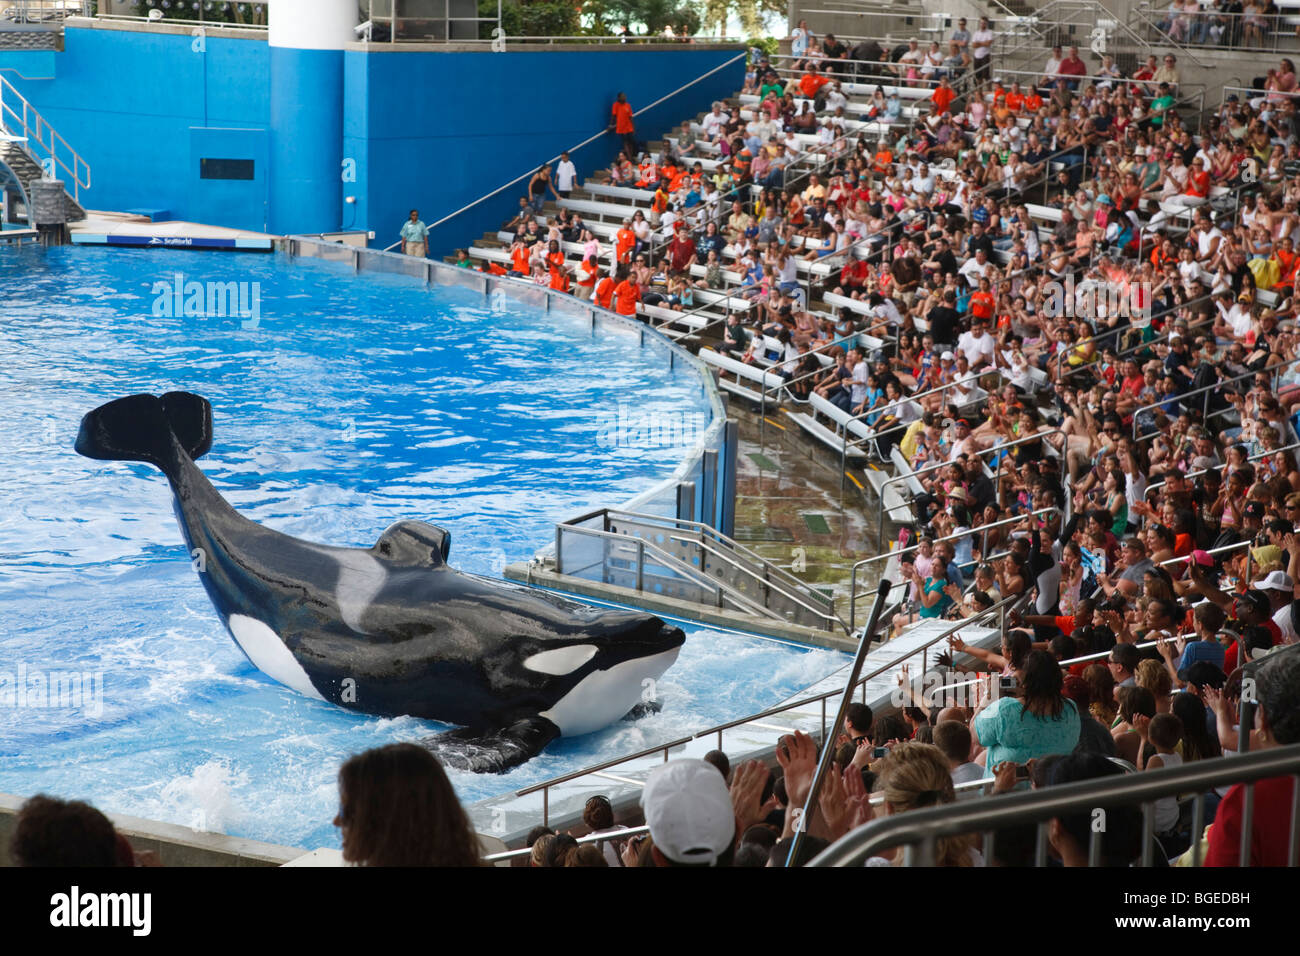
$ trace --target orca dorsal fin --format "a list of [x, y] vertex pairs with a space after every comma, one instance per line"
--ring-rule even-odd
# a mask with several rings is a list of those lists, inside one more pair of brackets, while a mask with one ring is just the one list
[[379, 557], [402, 565], [423, 566], [437, 566], [444, 565], [449, 554], [451, 535], [447, 530], [431, 524], [415, 520], [404, 520], [395, 523], [385, 530], [371, 550]]

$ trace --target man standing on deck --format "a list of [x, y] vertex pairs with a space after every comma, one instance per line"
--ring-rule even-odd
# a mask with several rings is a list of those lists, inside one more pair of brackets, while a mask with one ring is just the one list
[[427, 254], [427, 241], [428, 227], [420, 220], [418, 210], [411, 209], [408, 221], [404, 223], [400, 231], [400, 236], [402, 243], [402, 250], [404, 254], [424, 258]]

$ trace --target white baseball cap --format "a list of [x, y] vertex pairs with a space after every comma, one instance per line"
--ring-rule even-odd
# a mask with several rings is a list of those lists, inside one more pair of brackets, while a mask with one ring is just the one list
[[699, 759], [680, 758], [656, 767], [649, 775], [643, 788], [641, 801], [654, 846], [671, 861], [684, 864], [715, 865], [719, 857], [731, 847], [735, 838], [734, 808], [723, 776], [715, 766]]
[[1253, 583], [1250, 587], [1260, 590], [1276, 590], [1291, 593], [1293, 589], [1293, 581], [1284, 571], [1276, 570], [1269, 573], [1262, 579]]

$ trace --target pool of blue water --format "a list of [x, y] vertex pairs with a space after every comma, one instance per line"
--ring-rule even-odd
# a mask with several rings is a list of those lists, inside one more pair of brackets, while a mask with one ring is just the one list
[[[183, 389], [204, 394], [214, 406], [214, 444], [200, 465], [236, 509], [275, 530], [335, 545], [368, 547], [395, 519], [420, 518], [452, 531], [452, 566], [498, 577], [506, 563], [528, 558], [552, 539], [554, 523], [596, 506], [616, 505], [670, 477], [687, 449], [598, 440], [601, 427], [620, 404], [668, 415], [710, 415], [698, 381], [689, 368], [670, 370], [632, 334], [504, 303], [462, 289], [434, 289], [397, 276], [356, 275], [343, 266], [261, 255], [135, 250], [42, 249], [0, 247], [0, 642], [0, 792], [86, 798], [103, 809], [288, 845], [335, 846], [336, 768], [352, 752], [398, 740], [416, 740], [447, 728], [425, 720], [368, 718], [299, 695], [255, 671], [224, 630], [184, 552], [165, 479], [146, 465], [89, 461], [71, 450], [80, 415], [105, 401], [125, 394]], [[527, 765], [501, 776], [452, 775], [466, 802], [490, 797], [772, 705], [842, 665], [844, 656], [688, 625], [688, 642], [658, 688], [662, 713], [554, 744]], [[160, 298], [179, 273], [184, 283], [257, 283], [259, 321], [170, 309]], [[82, 676], [81, 706], [40, 706], [55, 674]]]

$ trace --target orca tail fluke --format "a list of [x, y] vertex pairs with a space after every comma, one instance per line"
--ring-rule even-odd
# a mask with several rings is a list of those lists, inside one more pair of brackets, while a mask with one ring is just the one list
[[434, 753], [443, 763], [451, 768], [479, 773], [503, 773], [531, 759], [539, 753], [554, 739], [560, 736], [560, 729], [551, 721], [538, 715], [519, 720], [507, 727], [485, 732], [469, 728], [458, 729], [421, 740], [420, 744]]
[[162, 468], [172, 457], [172, 435], [193, 461], [210, 450], [212, 442], [212, 419], [210, 403], [200, 396], [185, 392], [169, 392], [160, 397], [147, 394], [130, 395], [107, 403], [87, 413], [83, 418], [74, 448], [80, 455], [97, 460], [149, 462]]

